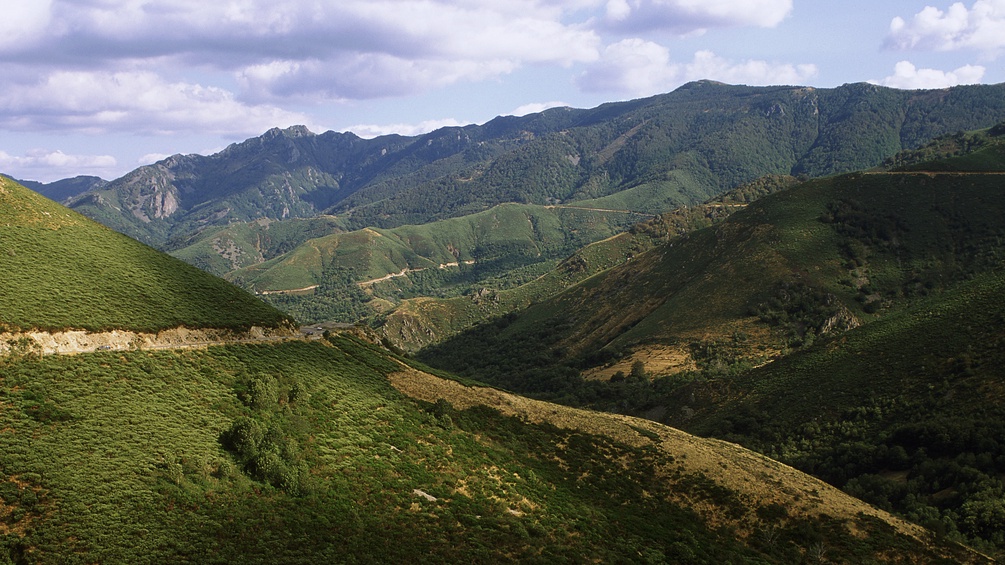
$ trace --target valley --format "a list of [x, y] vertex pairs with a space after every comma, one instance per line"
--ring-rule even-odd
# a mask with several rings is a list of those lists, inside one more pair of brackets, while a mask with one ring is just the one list
[[1005, 270], [1005, 126], [1005, 85], [906, 92], [861, 83], [829, 89], [733, 86], [699, 80], [668, 94], [584, 110], [560, 108], [407, 138], [277, 128], [210, 156], [176, 155], [109, 182], [87, 176], [35, 187], [51, 199], [0, 176], [0, 550], [0, 563], [174, 562], [434, 562], [859, 563], [992, 563], [1005, 557], [1005, 372]]

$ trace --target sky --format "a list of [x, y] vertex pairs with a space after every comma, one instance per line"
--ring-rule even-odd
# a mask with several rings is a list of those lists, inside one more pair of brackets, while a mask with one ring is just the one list
[[498, 115], [521, 115], [557, 106], [584, 108], [668, 92], [692, 80], [709, 79], [734, 84], [831, 86], [864, 81], [904, 89], [1005, 82], [1005, 1], [807, 0], [0, 0], [0, 172], [22, 179], [47, 182], [78, 175], [95, 175], [110, 180], [175, 153], [210, 154], [272, 128], [301, 124], [315, 131], [351, 131], [365, 138], [394, 132], [414, 136], [443, 126], [485, 123]]

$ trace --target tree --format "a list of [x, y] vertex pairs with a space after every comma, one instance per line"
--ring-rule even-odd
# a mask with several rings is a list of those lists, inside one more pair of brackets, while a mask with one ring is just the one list
[[630, 375], [630, 379], [637, 381], [648, 380], [648, 374], [644, 362], [640, 360], [636, 360], [632, 365]]

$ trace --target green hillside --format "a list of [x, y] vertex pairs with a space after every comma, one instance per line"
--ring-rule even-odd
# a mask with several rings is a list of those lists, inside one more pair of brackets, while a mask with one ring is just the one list
[[[95, 351], [73, 355], [41, 355], [15, 347], [0, 358], [0, 563], [384, 563], [597, 562], [787, 563], [818, 559], [883, 560], [891, 553], [910, 561], [986, 563], [985, 557], [890, 516], [797, 471], [729, 443], [705, 440], [650, 422], [562, 407], [436, 377], [372, 344], [376, 339], [361, 330], [318, 338], [150, 351]], [[10, 328], [160, 329], [178, 323], [238, 328], [286, 319], [241, 290], [96, 224], [8, 180], [0, 179], [4, 280], [3, 322]]]
[[702, 205], [679, 208], [634, 225], [627, 231], [584, 247], [560, 262], [553, 268], [521, 284], [510, 284], [515, 278], [512, 272], [504, 278], [480, 281], [462, 296], [443, 298], [427, 296], [404, 300], [392, 310], [379, 318], [381, 331], [390, 342], [407, 351], [414, 351], [438, 342], [485, 321], [518, 311], [538, 302], [542, 302], [591, 277], [625, 262], [658, 245], [721, 221], [760, 197], [793, 185], [798, 181], [791, 177], [767, 176], [737, 188]]
[[729, 444], [701, 439], [646, 421], [593, 414], [513, 397], [491, 389], [470, 388], [407, 368], [381, 351], [352, 336], [333, 336], [330, 340], [154, 352], [106, 352], [0, 361], [0, 390], [5, 408], [0, 413], [0, 490], [3, 555], [18, 563], [170, 562], [229, 563], [542, 562], [792, 563], [826, 557], [835, 560], [951, 562], [987, 562], [981, 556], [951, 544], [932, 543], [928, 535], [800, 473]]
[[201, 232], [184, 241], [172, 242], [172, 247], [183, 245], [172, 251], [172, 255], [206, 271], [221, 277], [228, 273], [242, 268], [251, 267], [290, 252], [310, 240], [346, 231], [343, 220], [329, 216], [313, 218], [272, 221], [267, 219], [238, 223], [222, 228]]
[[125, 329], [151, 332], [172, 327], [247, 329], [252, 326], [273, 327], [287, 322], [286, 316], [242, 290], [204, 272], [117, 233], [30, 191], [5, 177], [0, 177], [0, 266], [4, 274], [0, 279], [0, 328], [8, 330], [39, 330], [79, 329], [95, 331]]
[[459, 295], [493, 277], [518, 278], [529, 269], [547, 269], [585, 244], [612, 236], [643, 217], [632, 213], [571, 208], [507, 204], [477, 214], [415, 226], [402, 226], [388, 230], [368, 228], [351, 232], [342, 232], [308, 240], [290, 252], [263, 263], [228, 273], [227, 278], [244, 287], [266, 294], [265, 299], [308, 322], [333, 320], [351, 323], [397, 304], [403, 299], [419, 296]]
[[[423, 354], [425, 359], [439, 363], [441, 351], [447, 367], [523, 391], [535, 390], [535, 381], [549, 381], [529, 375], [554, 369], [565, 375], [631, 355], [644, 344], [655, 345], [698, 363], [716, 360], [709, 347], [756, 364], [782, 352], [803, 347], [821, 334], [851, 328], [999, 264], [1005, 228], [1000, 219], [1005, 210], [1000, 173], [936, 171], [854, 174], [818, 180], [760, 199], [720, 224], [640, 255], [632, 262], [591, 279], [514, 317], [485, 326], [481, 331]], [[510, 355], [527, 338], [545, 346], [539, 359]], [[998, 155], [996, 144], [969, 158]], [[470, 347], [483, 352], [476, 356], [456, 355]]]

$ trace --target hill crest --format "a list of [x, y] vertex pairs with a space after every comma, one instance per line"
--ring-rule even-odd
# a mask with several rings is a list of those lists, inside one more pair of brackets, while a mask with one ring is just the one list
[[276, 327], [290, 325], [288, 317], [242, 290], [222, 280], [116, 232], [37, 194], [5, 177], [0, 177], [0, 266], [4, 274], [0, 281], [0, 293], [6, 298], [0, 305], [0, 328], [13, 331], [77, 329], [91, 331], [122, 329], [149, 332], [178, 327], [247, 330], [253, 326]]

